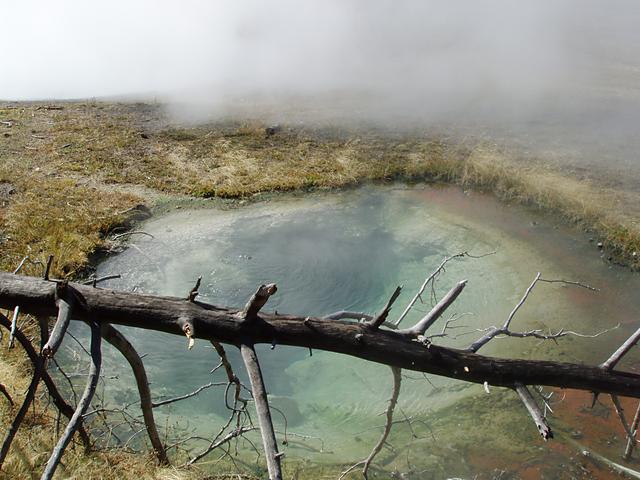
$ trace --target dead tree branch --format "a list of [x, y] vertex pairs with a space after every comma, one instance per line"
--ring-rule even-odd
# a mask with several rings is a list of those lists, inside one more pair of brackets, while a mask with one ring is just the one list
[[368, 322], [367, 325], [372, 328], [375, 329], [379, 328], [385, 321], [390, 311], [393, 304], [401, 293], [402, 287], [398, 286], [393, 293], [381, 312]]
[[9, 402], [10, 406], [14, 406], [14, 402], [10, 394], [4, 385], [0, 383], [0, 392], [4, 395], [8, 402]]
[[437, 321], [450, 305], [455, 301], [467, 284], [467, 280], [463, 280], [453, 287], [435, 306], [431, 311], [411, 328], [409, 329], [402, 330], [398, 333], [403, 333], [416, 336], [425, 334], [426, 330]]
[[101, 325], [92, 321], [90, 324], [91, 330], [91, 364], [86, 387], [74, 413], [52, 453], [45, 467], [41, 480], [50, 480], [53, 476], [60, 462], [62, 455], [82, 421], [82, 417], [89, 406], [94, 394], [99, 378], [102, 360], [101, 349]]
[[160, 438], [152, 411], [153, 404], [152, 403], [148, 380], [142, 359], [131, 344], [119, 331], [109, 324], [103, 324], [102, 333], [103, 338], [120, 352], [125, 358], [131, 367], [137, 386], [140, 399], [140, 406], [148, 436], [160, 464], [168, 464], [169, 462], [165, 448]]
[[17, 327], [17, 323], [19, 312], [19, 305], [14, 308], [13, 316], [12, 317], [10, 333], [8, 347], [13, 349], [14, 345], [15, 335]]
[[67, 287], [67, 283], [58, 283], [55, 290], [56, 298], [56, 302], [58, 309], [58, 315], [49, 339], [42, 350], [42, 356], [46, 358], [52, 358], [55, 354], [62, 342], [70, 321], [74, 302], [72, 299], [73, 297], [66, 294]]
[[0, 469], [2, 466], [6, 458], [12, 443], [29, 409], [35, 396], [36, 391], [42, 375], [44, 367], [42, 358], [38, 355], [34, 364], [34, 370], [32, 378], [25, 397], [20, 408], [10, 426], [0, 449]]
[[630, 350], [640, 339], [640, 327], [612, 354], [610, 358], [606, 360], [602, 365], [601, 363], [601, 368], [608, 371], [613, 369], [617, 364]]
[[[238, 345], [243, 342], [289, 345], [336, 352], [391, 366], [449, 377], [475, 383], [513, 388], [516, 383], [572, 388], [640, 398], [640, 375], [615, 370], [607, 371], [598, 367], [559, 362], [486, 357], [475, 353], [431, 344], [427, 346], [395, 331], [380, 329], [374, 331], [361, 324], [310, 317], [263, 313], [250, 325], [242, 320], [242, 310], [214, 306], [199, 302], [189, 302], [182, 298], [154, 296], [100, 289], [76, 284], [68, 284], [80, 299], [73, 318], [104, 322], [160, 331], [183, 336], [181, 319], [188, 316], [200, 338]], [[51, 315], [56, 312], [54, 283], [35, 278], [0, 273], [0, 308], [11, 308], [20, 304], [22, 312], [37, 315]]]
[[[55, 384], [47, 371], [43, 369], [42, 374], [42, 379], [56, 407], [64, 415], [69, 419], [72, 417], [74, 410], [64, 399], [58, 390]], [[20, 330], [16, 330], [16, 338], [27, 354], [32, 364], [35, 366], [40, 358], [30, 341]], [[91, 447], [91, 442], [89, 437], [83, 426], [79, 425], [78, 431], [83, 444], [87, 452]], [[0, 313], [0, 324], [7, 329], [10, 329], [10, 321]]]
[[628, 437], [626, 446], [625, 451], [623, 455], [623, 459], [628, 460], [631, 456], [637, 442], [636, 438], [637, 436], [638, 427], [640, 423], [640, 403], [639, 403], [635, 413], [633, 421], [630, 429], [631, 431], [631, 436]]
[[249, 376], [250, 381], [261, 433], [270, 480], [282, 480], [281, 459], [283, 454], [278, 452], [278, 447], [272, 421], [265, 387], [258, 359], [253, 346], [242, 344], [240, 347], [242, 357]]
[[553, 434], [545, 418], [543, 413], [540, 409], [535, 400], [526, 386], [517, 383], [514, 387], [514, 389], [518, 394], [520, 398], [536, 425], [540, 434], [545, 441], [553, 437]]

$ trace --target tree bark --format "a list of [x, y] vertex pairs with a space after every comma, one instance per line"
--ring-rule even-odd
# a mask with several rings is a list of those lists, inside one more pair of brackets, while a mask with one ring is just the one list
[[[74, 284], [69, 284], [77, 301], [74, 307], [74, 319], [125, 325], [185, 336], [184, 325], [187, 320], [193, 337], [238, 345], [260, 343], [290, 345], [336, 352], [391, 366], [453, 378], [469, 382], [514, 388], [515, 384], [563, 387], [640, 398], [640, 375], [590, 366], [550, 361], [504, 359], [484, 356], [470, 352], [419, 342], [410, 333], [370, 328], [365, 324], [291, 315], [261, 313], [250, 322], [244, 321], [246, 311], [189, 301], [184, 298], [154, 296], [115, 291]], [[23, 312], [38, 315], [56, 315], [55, 282], [0, 272], [0, 307], [12, 309], [18, 304]]]

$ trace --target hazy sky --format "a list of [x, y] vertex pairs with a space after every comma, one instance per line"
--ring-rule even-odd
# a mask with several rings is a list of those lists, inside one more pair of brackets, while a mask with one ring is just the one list
[[542, 100], [551, 101], [584, 86], [599, 85], [611, 76], [607, 68], [639, 65], [640, 2], [629, 0], [447, 0], [324, 0], [320, 1], [288, 0], [183, 0], [179, 1], [119, 0], [100, 2], [76, 0], [0, 0], [3, 45], [0, 60], [0, 99], [70, 98], [144, 94], [210, 104], [248, 95], [326, 97], [336, 94], [361, 94], [386, 108], [428, 108], [434, 112], [491, 106], [535, 106]]

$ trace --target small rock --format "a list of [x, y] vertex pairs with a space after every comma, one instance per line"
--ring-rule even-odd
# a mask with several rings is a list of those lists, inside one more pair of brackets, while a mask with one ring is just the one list
[[598, 242], [596, 246], [598, 247], [596, 248], [602, 249], [604, 245], [603, 246], [603, 242]]
[[275, 124], [265, 128], [265, 133], [267, 136], [271, 136], [281, 131], [283, 129], [282, 128], [279, 124]]
[[144, 139], [148, 139], [149, 137], [150, 136], [146, 133], [142, 133], [141, 132], [140, 137]]

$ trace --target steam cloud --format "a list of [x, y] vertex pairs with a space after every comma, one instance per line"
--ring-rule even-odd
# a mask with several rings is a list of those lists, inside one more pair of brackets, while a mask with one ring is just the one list
[[0, 98], [11, 100], [118, 96], [153, 97], [179, 104], [189, 104], [192, 111], [224, 113], [230, 106], [249, 99], [269, 104], [275, 111], [290, 108], [294, 98], [312, 108], [345, 116], [434, 120], [496, 116], [539, 116], [540, 111], [581, 110], [591, 97], [607, 95], [606, 90], [633, 89], [638, 100], [640, 36], [640, 3], [632, 0], [611, 1], [571, 0], [370, 1], [362, 0], [180, 1], [122, 0], [94, 2], [67, 0], [26, 0], [0, 3], [4, 44], [0, 67]]

